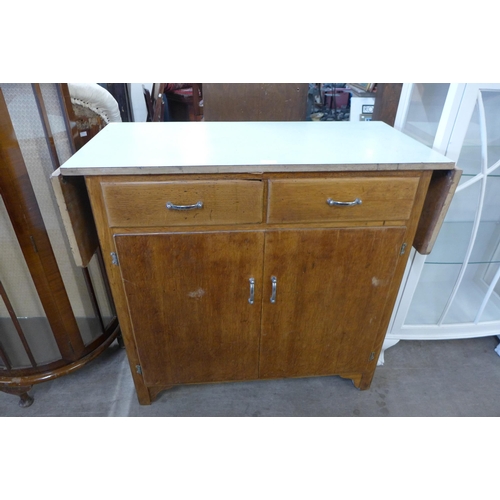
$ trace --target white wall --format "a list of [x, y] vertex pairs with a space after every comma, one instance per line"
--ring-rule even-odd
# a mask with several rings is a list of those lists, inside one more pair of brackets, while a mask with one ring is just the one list
[[143, 92], [143, 86], [151, 92], [152, 87], [153, 83], [130, 83], [130, 96], [133, 114], [135, 122], [146, 122], [147, 114], [146, 107]]

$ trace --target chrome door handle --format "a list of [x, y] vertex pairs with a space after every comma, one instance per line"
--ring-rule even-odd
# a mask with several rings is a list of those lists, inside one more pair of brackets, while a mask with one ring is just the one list
[[277, 278], [274, 276], [271, 277], [272, 288], [272, 292], [270, 300], [271, 303], [275, 303], [276, 301], [277, 283]]
[[251, 305], [252, 304], [254, 303], [255, 287], [255, 279], [253, 278], [249, 278], [250, 288], [250, 295], [248, 301]]
[[199, 200], [196, 204], [190, 205], [176, 205], [170, 202], [166, 202], [166, 208], [170, 210], [189, 210], [193, 209], [202, 208], [203, 206], [203, 202]]
[[358, 205], [362, 204], [362, 200], [358, 198], [357, 197], [354, 201], [348, 202], [337, 201], [330, 198], [329, 197], [326, 201], [329, 206], [351, 206]]

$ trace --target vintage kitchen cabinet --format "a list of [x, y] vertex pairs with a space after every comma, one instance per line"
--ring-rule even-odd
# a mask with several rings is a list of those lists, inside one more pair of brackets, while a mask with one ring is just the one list
[[358, 389], [369, 388], [412, 244], [429, 252], [460, 174], [452, 161], [381, 122], [205, 122], [197, 123], [130, 123], [110, 124], [60, 168], [60, 176], [84, 176], [139, 401], [148, 405], [162, 390], [178, 384], [332, 375], [350, 378]]

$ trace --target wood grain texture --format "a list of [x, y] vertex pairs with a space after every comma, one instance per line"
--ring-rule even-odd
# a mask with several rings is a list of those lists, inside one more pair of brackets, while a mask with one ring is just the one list
[[48, 150], [49, 150], [53, 166], [53, 170], [59, 169], [60, 164], [55, 143], [51, 129], [49, 120], [43, 97], [39, 83], [32, 83], [32, 88], [39, 113], [47, 144]]
[[414, 244], [415, 249], [420, 253], [424, 255], [430, 254], [432, 250], [447, 213], [462, 174], [462, 170], [458, 169], [447, 171], [437, 171], [433, 173], [415, 237]]
[[[257, 379], [258, 353], [261, 313], [260, 307], [262, 282], [262, 252], [264, 236], [262, 232], [226, 232], [222, 233], [199, 233], [115, 236], [122, 276], [144, 380], [148, 386], [214, 381]], [[252, 276], [256, 280], [254, 305], [249, 303], [249, 280]]]
[[74, 361], [82, 355], [85, 349], [79, 330], [54, 254], [19, 145], [2, 93], [0, 89], [0, 165], [0, 191], [25, 259], [62, 357], [65, 361]]
[[85, 142], [80, 136], [77, 124], [77, 120], [72, 106], [68, 83], [63, 83], [61, 84], [57, 84], [57, 92], [61, 107], [64, 111], [63, 116], [70, 144], [71, 153], [73, 154], [83, 146]]
[[75, 264], [80, 267], [87, 267], [98, 248], [98, 239], [84, 178], [82, 177], [62, 177], [58, 168], [51, 177], [51, 183], [71, 249]]
[[116, 251], [112, 232], [109, 228], [106, 214], [106, 210], [102, 196], [101, 181], [101, 177], [87, 177], [85, 180], [91, 204], [102, 253], [102, 257], [109, 285], [111, 289], [116, 312], [120, 327], [123, 341], [127, 352], [127, 358], [134, 383], [137, 397], [140, 404], [145, 405], [149, 405], [152, 401], [151, 396], [145, 384], [141, 374], [137, 373], [136, 366], [140, 364], [130, 319], [129, 311], [127, 301], [122, 284], [122, 280], [119, 266], [112, 264], [111, 253]]
[[[380, 327], [373, 344], [372, 351], [375, 352], [375, 360], [378, 360], [396, 301], [400, 285], [402, 281], [410, 253], [410, 247], [413, 243], [416, 231], [419, 221], [432, 174], [432, 172], [421, 172], [419, 185], [417, 190], [411, 215], [409, 219], [406, 223], [407, 229], [404, 241], [406, 245], [406, 249], [397, 262], [394, 271], [394, 282], [398, 284], [388, 291], [387, 306]], [[375, 366], [372, 371], [370, 370], [364, 373], [360, 385], [360, 389], [369, 389], [373, 377]]]
[[[369, 362], [372, 343], [379, 329], [387, 298], [406, 229], [402, 228], [339, 229], [277, 231], [267, 232], [266, 240], [264, 279], [268, 281], [264, 288], [263, 313], [259, 376], [265, 378], [334, 374], [344, 372], [363, 372]], [[276, 303], [272, 304], [266, 297], [271, 291], [269, 279], [272, 275], [277, 277], [277, 292]]]
[[[229, 180], [225, 181], [214, 181], [207, 180], [199, 182], [194, 181], [180, 182], [102, 182], [102, 189], [106, 207], [109, 226], [115, 227], [186, 226], [196, 224], [208, 225], [254, 223], [261, 223], [262, 216], [263, 183], [259, 181]], [[193, 205], [201, 200], [203, 207], [190, 210], [169, 210], [166, 206], [167, 202], [179, 205]]]
[[[193, 219], [191, 226], [109, 227], [102, 183], [121, 184], [123, 179], [116, 177], [91, 177], [87, 179], [104, 255], [117, 250], [120, 263], [115, 267], [106, 261], [140, 404], [149, 404], [162, 389], [175, 384], [292, 376], [338, 375], [352, 379], [356, 387], [367, 389], [370, 385], [409, 252], [400, 255], [403, 242], [411, 246], [432, 172], [372, 173], [360, 176], [376, 182], [378, 176], [383, 178], [382, 186], [376, 187], [387, 204], [393, 198], [410, 199], [410, 208], [403, 213], [407, 220], [379, 221], [290, 222], [284, 227], [282, 222], [247, 223], [235, 227], [228, 223], [208, 226]], [[296, 180], [298, 186], [307, 179], [321, 185], [325, 179], [319, 174], [261, 174], [262, 182], [248, 181], [264, 185], [263, 196], [267, 197], [267, 182]], [[211, 175], [176, 178], [176, 182], [186, 185], [191, 178], [200, 184], [241, 180], [238, 173], [213, 179]], [[329, 173], [327, 181], [360, 181], [358, 174]], [[277, 304], [269, 303], [272, 274], [278, 277]], [[249, 276], [256, 278], [255, 305], [248, 306]], [[166, 176], [140, 176], [140, 180], [164, 182]], [[260, 210], [266, 215], [265, 199], [261, 199]], [[248, 307], [257, 314], [257, 318], [247, 316]], [[225, 208], [229, 212], [237, 209], [237, 203]], [[254, 308], [260, 300], [262, 307], [262, 322], [260, 309]], [[142, 374], [136, 372], [136, 364], [141, 366]]]
[[[271, 180], [269, 188], [269, 201], [268, 222], [272, 223], [342, 221], [399, 220], [406, 220], [410, 215], [416, 190], [419, 182], [419, 176], [412, 178], [386, 178], [382, 177], [374, 178], [340, 178]], [[343, 202], [351, 202], [358, 198], [363, 202], [359, 205], [349, 206], [330, 206], [326, 203], [329, 198]]]
[[390, 126], [394, 126], [395, 119], [403, 85], [402, 83], [378, 83], [372, 119], [374, 121], [382, 121]]
[[204, 104], [203, 109], [204, 121], [300, 121], [306, 119], [307, 99], [309, 83], [203, 83]]

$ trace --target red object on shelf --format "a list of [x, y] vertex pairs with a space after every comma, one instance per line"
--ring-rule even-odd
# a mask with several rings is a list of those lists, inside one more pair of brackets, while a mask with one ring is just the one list
[[324, 98], [324, 106], [329, 109], [335, 109], [346, 108], [348, 107], [349, 99], [350, 94], [348, 90], [343, 88], [339, 88], [337, 89], [329, 89], [325, 91]]

